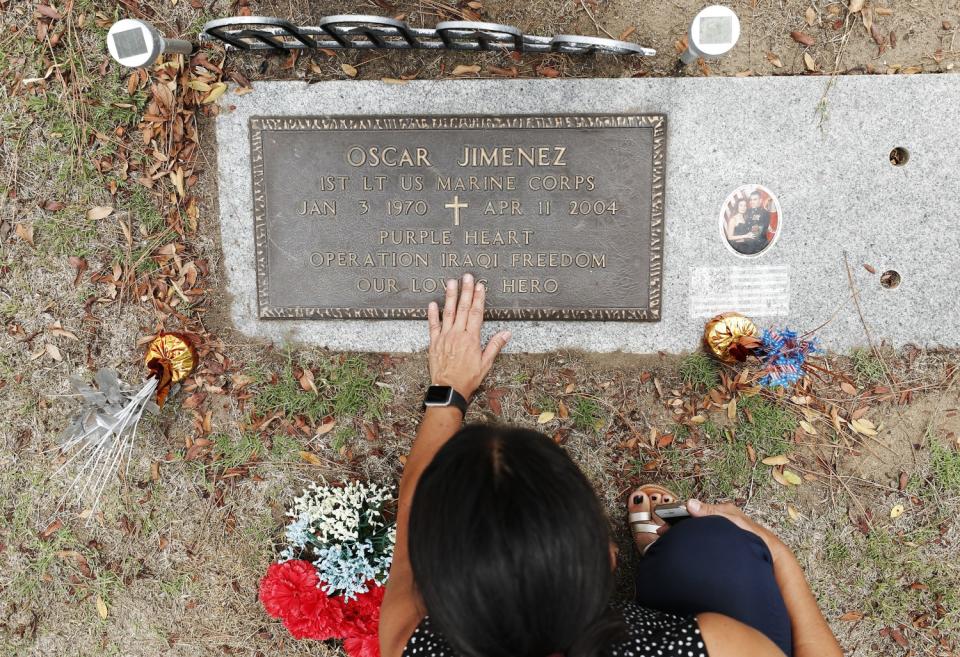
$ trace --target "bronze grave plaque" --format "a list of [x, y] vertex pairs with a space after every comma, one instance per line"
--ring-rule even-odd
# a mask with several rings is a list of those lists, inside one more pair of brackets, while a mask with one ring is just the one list
[[487, 284], [487, 315], [490, 319], [655, 321], [660, 320], [666, 123], [664, 115], [541, 115], [533, 116], [254, 117], [250, 120], [254, 229], [260, 319], [424, 318], [429, 300], [442, 300], [444, 280], [470, 272]]

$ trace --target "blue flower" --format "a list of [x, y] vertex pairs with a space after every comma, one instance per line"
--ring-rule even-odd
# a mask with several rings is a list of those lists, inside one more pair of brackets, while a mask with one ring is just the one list
[[816, 342], [799, 339], [796, 333], [787, 329], [779, 330], [763, 329], [760, 336], [761, 346], [755, 351], [764, 365], [764, 374], [758, 382], [765, 387], [782, 387], [786, 388], [794, 384], [804, 376], [807, 356], [819, 352]]

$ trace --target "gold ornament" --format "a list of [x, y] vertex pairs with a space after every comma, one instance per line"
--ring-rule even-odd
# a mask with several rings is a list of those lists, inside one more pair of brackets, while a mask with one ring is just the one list
[[760, 333], [753, 321], [738, 313], [730, 312], [717, 315], [706, 323], [704, 334], [704, 341], [711, 353], [723, 362], [730, 363], [744, 360], [751, 349], [757, 346]]
[[195, 367], [197, 362], [197, 356], [196, 351], [189, 339], [185, 335], [176, 333], [161, 333], [149, 344], [144, 361], [152, 376], [157, 379], [156, 400], [158, 405], [162, 407], [173, 383], [177, 383], [188, 377]]

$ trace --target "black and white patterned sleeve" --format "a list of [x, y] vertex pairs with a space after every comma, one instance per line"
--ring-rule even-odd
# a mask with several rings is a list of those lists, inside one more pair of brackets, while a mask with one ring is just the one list
[[709, 657], [695, 617], [671, 614], [628, 604], [622, 608], [629, 631], [629, 639], [618, 646], [613, 651], [614, 657]]

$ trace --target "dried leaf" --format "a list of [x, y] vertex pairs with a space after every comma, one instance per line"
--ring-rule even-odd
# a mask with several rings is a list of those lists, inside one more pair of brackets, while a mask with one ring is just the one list
[[737, 402], [736, 398], [730, 400], [727, 405], [727, 416], [729, 420], [734, 421], [736, 420], [737, 412]]
[[896, 519], [903, 515], [905, 511], [905, 508], [903, 504], [898, 503], [892, 507], [889, 514], [891, 519]]
[[751, 464], [755, 464], [757, 460], [756, 452], [752, 444], [746, 444], [747, 455], [749, 460]]
[[187, 86], [191, 89], [202, 92], [209, 92], [212, 86], [198, 79], [193, 79], [188, 82]]
[[813, 57], [809, 53], [805, 52], [803, 55], [804, 62], [807, 69], [812, 72], [816, 72], [818, 69], [816, 62]]
[[43, 4], [39, 4], [36, 11], [45, 17], [53, 19], [58, 20], [62, 18], [61, 14], [57, 11], [54, 7]]
[[569, 410], [565, 403], [561, 400], [557, 402], [558, 414], [561, 419], [565, 419], [569, 417]]
[[301, 387], [304, 391], [312, 392], [315, 394], [319, 394], [316, 386], [313, 372], [308, 368], [304, 368], [299, 380]]
[[869, 264], [865, 263], [864, 262], [863, 266], [865, 270], [872, 274], [876, 274], [876, 268]]
[[78, 341], [79, 339], [73, 332], [63, 328], [59, 321], [47, 326], [50, 333], [56, 336]]
[[853, 396], [858, 394], [857, 389], [853, 385], [848, 382], [844, 381], [845, 382], [841, 382], [840, 387], [843, 392], [849, 395]]
[[787, 504], [787, 512], [790, 520], [794, 522], [798, 522], [801, 516], [797, 509], [791, 505]]
[[863, 620], [864, 614], [857, 612], [845, 612], [838, 620], [847, 622]]
[[45, 350], [46, 354], [56, 361], [62, 361], [62, 355], [58, 347], [51, 343], [45, 343]]
[[210, 91], [202, 101], [202, 104], [211, 104], [215, 102], [224, 94], [227, 89], [227, 85], [222, 82], [217, 82], [212, 86]]
[[315, 436], [316, 437], [327, 434], [334, 428], [336, 424], [335, 420], [331, 419], [331, 420], [324, 422], [317, 430]]
[[815, 9], [811, 6], [806, 9], [805, 14], [805, 18], [807, 25], [813, 27], [817, 20], [817, 13]]
[[62, 521], [58, 519], [49, 524], [39, 535], [39, 538], [44, 541], [49, 540], [62, 526]]
[[779, 56], [772, 52], [767, 52], [766, 56], [769, 62], [775, 67], [779, 68], [783, 67], [782, 61]]
[[537, 423], [542, 425], [549, 422], [555, 418], [555, 413], [548, 411], [544, 411], [538, 416]]
[[791, 485], [798, 486], [802, 484], [802, 480], [799, 475], [789, 470], [784, 469], [782, 474], [784, 479]]
[[574, 383], [568, 383], [564, 390], [565, 394], [570, 394], [574, 392], [576, 388], [576, 384]]
[[457, 76], [461, 76], [471, 74], [476, 74], [480, 72], [481, 68], [479, 65], [458, 65], [452, 70], [452, 75]]
[[657, 439], [656, 446], [659, 448], [664, 448], [672, 444], [674, 440], [674, 436], [671, 434], [666, 434]]
[[519, 73], [517, 67], [513, 66], [506, 68], [491, 65], [485, 70], [492, 75], [515, 78], [518, 77]]
[[804, 432], [812, 436], [816, 436], [817, 432], [811, 423], [804, 420], [801, 420], [799, 423]]
[[307, 451], [300, 451], [299, 454], [303, 461], [316, 466], [322, 465], [322, 461], [319, 457], [312, 453]]
[[700, 425], [705, 423], [707, 419], [704, 415], [697, 415], [690, 418], [691, 423], [696, 425]]
[[31, 247], [35, 247], [34, 240], [34, 230], [32, 224], [17, 223], [14, 228], [15, 233], [19, 238], [28, 243]]
[[790, 484], [783, 475], [779, 469], [775, 469], [771, 471], [772, 478], [778, 483], [783, 486], [788, 487], [790, 486]]
[[94, 206], [87, 211], [86, 216], [87, 220], [95, 221], [103, 219], [109, 216], [113, 211], [113, 206]]
[[624, 30], [620, 34], [618, 38], [620, 40], [627, 40], [636, 30], [636, 26], [629, 26]]
[[765, 458], [761, 461], [764, 465], [773, 466], [780, 466], [785, 465], [789, 462], [789, 458], [785, 455], [778, 455]]
[[805, 46], [812, 46], [815, 42], [815, 38], [807, 34], [800, 31], [791, 31], [791, 37], [797, 42]]
[[544, 77], [553, 78], [560, 77], [561, 75], [560, 71], [555, 68], [548, 66], [544, 66], [538, 69], [538, 74]]
[[853, 14], [861, 11], [864, 6], [865, 0], [850, 0], [848, 8], [849, 13]]
[[857, 433], [867, 436], [876, 436], [878, 433], [873, 423], [866, 419], [856, 419], [858, 420], [853, 420], [849, 423], [851, 428]]
[[358, 76], [358, 69], [352, 65], [347, 63], [341, 63], [341, 69], [343, 73], [352, 78]]
[[95, 605], [99, 616], [101, 620], [106, 620], [108, 616], [108, 609], [106, 604], [101, 596], [97, 595], [95, 599]]

